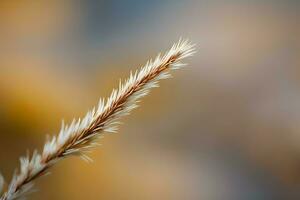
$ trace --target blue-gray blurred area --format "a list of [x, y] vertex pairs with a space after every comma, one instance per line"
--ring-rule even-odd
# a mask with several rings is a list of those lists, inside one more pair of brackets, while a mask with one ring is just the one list
[[108, 135], [100, 142], [104, 145], [91, 154], [95, 163], [89, 164], [74, 158], [63, 161], [52, 170], [52, 174], [37, 182], [38, 192], [31, 195], [29, 199], [91, 199], [194, 200], [300, 200], [300, 68], [299, 63], [300, 38], [300, 0], [251, 0], [185, 0], [150, 1], [144, 0], [84, 0], [49, 1], [21, 0], [0, 0], [0, 170], [8, 181], [18, 165], [18, 158], [29, 150], [41, 148], [46, 134], [56, 134], [59, 130], [60, 120], [71, 121], [72, 117], [79, 117], [96, 104], [100, 96], [108, 96], [111, 90], [118, 85], [119, 78], [126, 78], [131, 70], [135, 70], [159, 53], [166, 50], [181, 37], [188, 38], [197, 45], [197, 52], [194, 57], [188, 59], [189, 66], [174, 73], [174, 78], [162, 82], [160, 88], [156, 89], [141, 103], [141, 107], [126, 118], [118, 134]]

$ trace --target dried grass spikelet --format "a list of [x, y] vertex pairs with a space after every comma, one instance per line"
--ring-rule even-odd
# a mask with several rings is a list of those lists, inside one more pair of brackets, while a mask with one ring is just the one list
[[[194, 46], [190, 42], [179, 40], [168, 52], [163, 55], [158, 55], [154, 61], [148, 61], [146, 65], [139, 70], [131, 73], [129, 78], [123, 82], [120, 81], [118, 89], [113, 90], [110, 96], [107, 100], [101, 99], [97, 107], [88, 112], [82, 120], [74, 120], [68, 127], [62, 123], [62, 127], [58, 135], [47, 141], [41, 153], [34, 151], [33, 156], [28, 155], [20, 158], [20, 171], [14, 175], [10, 183], [6, 192], [4, 192], [0, 200], [12, 200], [22, 198], [33, 190], [33, 181], [47, 172], [49, 168], [59, 161], [71, 155], [78, 155], [87, 160], [91, 159], [84, 154], [93, 147], [97, 145], [98, 139], [102, 136], [104, 132], [116, 132], [120, 118], [129, 114], [132, 110], [138, 106], [137, 104], [141, 98], [149, 93], [150, 89], [158, 86], [158, 80], [170, 78], [170, 71], [181, 67], [185, 65], [180, 62], [183, 58], [193, 55], [195, 51]], [[2, 185], [0, 181], [0, 186]]]

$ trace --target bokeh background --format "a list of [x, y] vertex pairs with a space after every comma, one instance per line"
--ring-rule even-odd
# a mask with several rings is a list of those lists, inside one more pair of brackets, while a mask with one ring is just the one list
[[152, 200], [156, 199], [173, 200], [300, 200], [300, 38], [300, 1], [294, 0], [193, 0], [105, 0], [66, 1], [0, 0], [0, 169], [8, 182], [18, 164], [18, 158], [28, 150], [42, 147], [46, 134], [56, 134], [59, 130], [61, 118], [68, 122], [74, 117], [82, 117], [89, 108], [95, 105], [101, 96], [108, 96], [113, 87], [117, 86], [119, 78], [125, 78], [131, 69], [136, 69], [160, 51], [166, 50], [182, 36], [197, 43], [198, 53], [188, 61], [190, 66], [174, 73], [175, 78], [164, 82], [142, 101], [142, 106], [126, 119], [118, 134], [107, 135], [102, 141], [103, 146], [90, 154], [95, 163], [89, 164], [77, 158], [71, 158], [60, 163], [52, 169], [52, 174], [37, 181], [38, 192], [31, 195], [29, 199], [58, 200], [69, 199]]

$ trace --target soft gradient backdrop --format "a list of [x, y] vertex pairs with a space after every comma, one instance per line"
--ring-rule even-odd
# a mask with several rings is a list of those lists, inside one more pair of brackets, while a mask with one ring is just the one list
[[164, 82], [145, 99], [140, 108], [127, 117], [118, 134], [107, 135], [102, 141], [103, 146], [91, 153], [95, 163], [89, 164], [77, 158], [66, 159], [52, 169], [52, 174], [37, 181], [38, 192], [31, 195], [29, 199], [58, 200], [72, 199], [77, 200], [263, 200], [300, 200], [300, 25], [300, 1], [294, 0], [219, 0], [152, 0], [84, 0], [51, 0], [0, 0], [0, 170], [5, 177], [9, 181], [21, 155], [36, 148], [41, 149], [46, 135], [56, 134], [59, 130], [61, 118], [68, 122], [74, 117], [81, 117], [90, 108], [96, 104], [100, 96], [108, 96], [113, 87], [117, 86], [119, 78], [126, 78], [130, 71], [137, 68], [160, 51], [166, 50], [182, 36], [197, 43], [198, 53], [188, 61], [190, 66], [174, 73], [175, 78]]

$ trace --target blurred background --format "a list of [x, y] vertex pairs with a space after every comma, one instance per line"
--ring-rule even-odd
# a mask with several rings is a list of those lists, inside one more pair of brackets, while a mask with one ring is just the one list
[[68, 122], [74, 117], [80, 117], [98, 102], [99, 97], [108, 96], [113, 88], [117, 86], [119, 78], [126, 78], [130, 70], [138, 68], [160, 51], [166, 50], [182, 36], [197, 43], [198, 53], [188, 60], [190, 66], [174, 73], [175, 78], [161, 83], [161, 87], [155, 90], [141, 102], [142, 106], [125, 119], [118, 134], [107, 135], [102, 141], [103, 146], [92, 153], [94, 163], [88, 164], [75, 157], [65, 160], [52, 169], [52, 174], [37, 181], [38, 192], [31, 195], [29, 199], [58, 200], [69, 199], [152, 200], [156, 199], [173, 200], [300, 200], [300, 38], [300, 0], [231, 0], [225, 1], [209, 0], [84, 0], [47, 1], [19, 0], [0, 0], [0, 170], [8, 182], [18, 164], [18, 158], [28, 150], [41, 149], [47, 135], [56, 134], [59, 130], [61, 118]]

